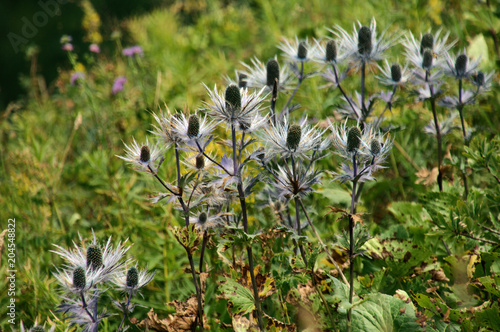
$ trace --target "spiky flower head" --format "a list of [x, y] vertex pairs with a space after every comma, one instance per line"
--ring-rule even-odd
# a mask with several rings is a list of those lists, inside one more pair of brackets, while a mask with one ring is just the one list
[[44, 327], [43, 327], [39, 325], [35, 326], [30, 329], [30, 332], [45, 332], [45, 331]]
[[87, 268], [91, 268], [92, 270], [96, 270], [102, 267], [103, 263], [102, 250], [96, 245], [90, 245], [87, 249]]
[[73, 287], [76, 289], [81, 290], [85, 289], [86, 283], [86, 272], [84, 268], [80, 267], [76, 267], [73, 271]]
[[125, 148], [126, 156], [117, 156], [117, 157], [126, 161], [135, 167], [136, 170], [144, 172], [151, 173], [151, 170], [155, 171], [156, 167], [156, 161], [161, 158], [163, 152], [163, 148], [158, 147], [158, 143], [154, 144], [150, 144], [148, 139], [146, 139], [146, 142], [140, 145], [136, 141], [133, 137], [133, 143], [129, 145], [125, 144]]
[[427, 33], [426, 33], [422, 36], [420, 44], [420, 52], [422, 55], [425, 49], [429, 49], [432, 50], [434, 46], [434, 37], [431, 32]]
[[127, 272], [126, 279], [126, 283], [128, 287], [135, 287], [138, 285], [138, 281], [139, 273], [136, 267], [134, 265], [133, 267], [129, 268]]
[[365, 26], [362, 26], [358, 31], [358, 52], [362, 55], [366, 55], [371, 53], [373, 45], [372, 44], [372, 33], [369, 27]]
[[195, 158], [195, 165], [197, 169], [203, 169], [205, 165], [205, 156], [204, 158], [203, 154], [198, 154]]
[[391, 65], [391, 76], [392, 80], [396, 82], [400, 82], [402, 77], [402, 69], [400, 64], [399, 63], [395, 63]]
[[198, 219], [200, 224], [205, 224], [207, 220], [207, 214], [205, 212], [201, 212], [199, 215]]
[[360, 146], [361, 140], [361, 133], [358, 127], [351, 127], [348, 133], [347, 142], [347, 151], [350, 152], [354, 152], [358, 150]]
[[278, 48], [284, 52], [284, 56], [292, 63], [302, 62], [306, 62], [312, 59], [310, 55], [315, 53], [317, 51], [313, 48], [312, 48], [307, 39], [299, 41], [298, 37], [296, 35], [295, 40], [291, 41], [283, 38], [283, 42], [278, 45]]
[[225, 93], [225, 97], [226, 107], [233, 110], [235, 112], [237, 112], [241, 107], [241, 99], [240, 88], [237, 87], [239, 86], [234, 85], [230, 85], [226, 88]]
[[329, 40], [326, 44], [326, 48], [325, 52], [326, 60], [329, 62], [335, 61], [337, 57], [337, 48], [336, 44], [334, 40]]
[[302, 129], [300, 125], [296, 124], [293, 124], [288, 128], [286, 142], [288, 148], [292, 150], [296, 150], [300, 142], [302, 131]]
[[205, 231], [211, 228], [214, 228], [224, 224], [222, 217], [228, 214], [218, 214], [212, 215], [208, 210], [207, 212], [203, 211], [197, 215], [194, 215], [190, 216], [189, 220], [191, 224], [194, 224], [196, 228], [202, 231]]
[[272, 58], [267, 61], [266, 68], [267, 81], [266, 85], [270, 87], [272, 87], [273, 86], [275, 81], [278, 81], [279, 84], [280, 76], [280, 67], [278, 62], [276, 59]]
[[468, 59], [466, 55], [465, 54], [461, 54], [457, 56], [455, 63], [455, 69], [458, 75], [462, 75], [462, 77], [465, 73], [467, 68]]
[[477, 86], [481, 86], [484, 85], [485, 81], [485, 76], [483, 72], [481, 71], [480, 70], [474, 78], [474, 81]]

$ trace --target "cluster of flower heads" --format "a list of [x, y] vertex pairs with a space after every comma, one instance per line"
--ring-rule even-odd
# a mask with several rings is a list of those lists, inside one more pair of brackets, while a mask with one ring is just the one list
[[139, 289], [151, 281], [155, 274], [144, 271], [139, 271], [136, 266], [129, 267], [133, 261], [125, 258], [125, 254], [131, 248], [120, 242], [115, 249], [112, 245], [110, 237], [104, 246], [100, 246], [94, 233], [91, 244], [85, 245], [80, 237], [81, 245], [74, 244], [74, 249], [67, 249], [56, 244], [54, 252], [63, 258], [66, 262], [62, 268], [56, 268], [55, 276], [61, 287], [63, 303], [59, 305], [57, 311], [65, 314], [72, 324], [81, 325], [84, 331], [96, 331], [101, 320], [108, 315], [105, 310], [98, 313], [97, 308], [100, 295], [107, 290], [103, 286], [108, 285], [131, 296], [136, 294]]

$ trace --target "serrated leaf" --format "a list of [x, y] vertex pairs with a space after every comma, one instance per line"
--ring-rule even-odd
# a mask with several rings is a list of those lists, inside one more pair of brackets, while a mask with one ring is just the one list
[[236, 281], [227, 277], [221, 286], [221, 290], [224, 296], [227, 300], [233, 304], [234, 314], [247, 314], [253, 311], [255, 308], [254, 298], [252, 292], [247, 288], [243, 286]]

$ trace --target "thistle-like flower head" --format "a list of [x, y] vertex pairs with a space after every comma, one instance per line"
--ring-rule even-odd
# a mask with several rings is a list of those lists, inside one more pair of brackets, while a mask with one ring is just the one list
[[465, 79], [471, 77], [477, 70], [479, 66], [480, 62], [480, 58], [475, 60], [469, 59], [464, 49], [461, 53], [455, 56], [446, 53], [446, 63], [443, 67], [445, 74], [455, 78], [456, 79]]
[[175, 133], [182, 141], [188, 145], [194, 145], [195, 141], [202, 141], [208, 139], [208, 138], [217, 125], [217, 122], [209, 120], [208, 121], [207, 114], [202, 116], [199, 112], [188, 115], [181, 113], [177, 113], [178, 115], [172, 117], [171, 122], [172, 129]]
[[224, 92], [218, 92], [216, 85], [213, 91], [206, 87], [212, 103], [206, 103], [206, 106], [212, 116], [217, 120], [225, 123], [228, 129], [234, 128], [238, 130], [247, 131], [252, 131], [265, 124], [266, 120], [260, 113], [263, 108], [263, 103], [265, 100], [266, 96], [263, 96], [264, 88], [257, 92], [250, 93], [247, 89], [241, 89], [234, 85], [230, 85]]
[[248, 88], [260, 89], [265, 88], [268, 93], [272, 91], [275, 79], [278, 78], [278, 90], [287, 90], [292, 88], [292, 75], [287, 66], [280, 66], [276, 57], [269, 59], [265, 65], [256, 58], [251, 59], [252, 66], [242, 63], [246, 70], [242, 72], [247, 76], [246, 80]]
[[406, 64], [403, 68], [399, 63], [388, 64], [390, 63], [386, 59], [384, 67], [379, 67], [381, 74], [378, 78], [382, 84], [390, 86], [402, 86], [408, 82], [412, 75], [408, 69]]
[[438, 30], [434, 35], [429, 31], [423, 35], [421, 34], [419, 39], [417, 40], [411, 32], [406, 35], [403, 44], [406, 50], [405, 53], [409, 61], [417, 68], [422, 68], [429, 71], [436, 67], [438, 67], [444, 62], [445, 53], [457, 42], [455, 41], [448, 42], [449, 32], [442, 36], [442, 30]]
[[339, 26], [330, 31], [340, 39], [340, 47], [341, 51], [339, 59], [343, 60], [347, 60], [357, 69], [361, 68], [362, 64], [371, 64], [383, 59], [385, 51], [395, 43], [396, 37], [385, 38], [386, 30], [377, 37], [376, 20], [373, 18], [369, 27], [361, 25], [358, 21], [358, 28], [354, 24], [352, 35]]
[[262, 136], [262, 138], [266, 146], [266, 159], [268, 160], [277, 155], [286, 158], [291, 156], [299, 158], [305, 157], [315, 151], [321, 151], [327, 148], [330, 142], [326, 139], [322, 138], [323, 131], [316, 129], [316, 127], [310, 127], [307, 123], [307, 118], [306, 118], [298, 124], [290, 124], [285, 120], [281, 123], [271, 124]]
[[157, 160], [161, 158], [163, 154], [163, 148], [158, 147], [158, 143], [152, 145], [147, 138], [146, 142], [140, 145], [136, 141], [134, 137], [132, 144], [128, 145], [125, 142], [125, 156], [117, 156], [117, 157], [126, 161], [132, 165], [137, 171], [148, 172], [146, 173], [156, 172], [157, 168], [156, 164]]
[[333, 39], [329, 39], [323, 42], [316, 39], [314, 39], [315, 47], [315, 52], [311, 56], [312, 60], [319, 63], [324, 64], [331, 64], [337, 62], [338, 51], [337, 42]]
[[205, 231], [212, 228], [218, 227], [224, 224], [224, 220], [222, 218], [223, 214], [212, 214], [207, 211], [203, 211], [197, 214], [192, 214], [189, 218], [190, 223], [195, 225], [196, 228], [202, 231]]
[[117, 287], [119, 291], [120, 290], [132, 296], [136, 294], [139, 290], [149, 283], [154, 278], [155, 272], [150, 273], [145, 270], [139, 270], [136, 265], [127, 268], [127, 267], [120, 270], [112, 281]]
[[309, 44], [308, 39], [303, 40], [299, 40], [296, 35], [295, 40], [290, 41], [290, 40], [284, 38], [282, 43], [279, 44], [278, 48], [284, 52], [284, 56], [291, 62], [295, 63], [302, 62], [307, 62], [311, 60], [311, 56], [316, 52], [315, 47]]

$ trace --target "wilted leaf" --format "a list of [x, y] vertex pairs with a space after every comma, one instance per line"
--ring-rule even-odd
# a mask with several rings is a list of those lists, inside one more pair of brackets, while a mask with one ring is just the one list
[[417, 184], [424, 184], [425, 186], [429, 186], [434, 184], [436, 183], [439, 172], [437, 167], [435, 167], [431, 170], [430, 170], [423, 168], [419, 170], [416, 174], [418, 178], [416, 181]]
[[254, 298], [252, 292], [246, 287], [245, 287], [234, 280], [227, 277], [221, 285], [221, 290], [225, 299], [232, 303], [235, 314], [247, 314], [253, 311], [255, 308]]
[[195, 225], [190, 225], [187, 227], [177, 227], [170, 228], [176, 239], [184, 248], [192, 254], [196, 250], [201, 241], [201, 237], [200, 233], [196, 230]]

